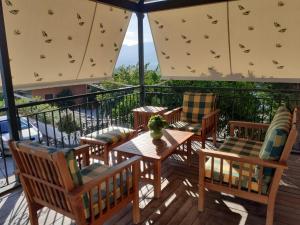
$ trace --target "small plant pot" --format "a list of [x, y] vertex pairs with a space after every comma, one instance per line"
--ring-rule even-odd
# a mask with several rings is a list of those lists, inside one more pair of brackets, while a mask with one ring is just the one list
[[152, 140], [157, 140], [162, 139], [160, 138], [164, 135], [163, 134], [162, 130], [157, 131], [155, 130], [151, 130], [150, 132], [150, 136], [154, 139]]

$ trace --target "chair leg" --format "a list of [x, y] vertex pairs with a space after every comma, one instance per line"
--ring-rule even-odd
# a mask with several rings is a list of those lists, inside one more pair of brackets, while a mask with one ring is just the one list
[[273, 225], [274, 210], [275, 206], [275, 197], [274, 199], [270, 199], [268, 204], [267, 207], [266, 225]]
[[133, 203], [133, 212], [132, 210], [133, 216], [133, 224], [138, 224], [140, 221], [140, 215], [139, 202], [139, 198], [137, 197], [138, 198], [134, 198]]
[[205, 146], [205, 137], [203, 138], [201, 138], [202, 147], [204, 150]]
[[213, 140], [213, 144], [216, 148], [216, 132], [213, 132], [212, 136]]
[[105, 165], [109, 165], [109, 149], [108, 145], [104, 145], [104, 163]]
[[29, 213], [29, 217], [31, 225], [38, 225], [38, 214], [37, 216], [38, 207], [33, 203], [28, 203]]
[[198, 207], [198, 211], [202, 212], [204, 211], [205, 193], [205, 160], [205, 155], [201, 152], [200, 151], [199, 158], [199, 190]]
[[198, 204], [198, 211], [203, 212], [204, 210], [205, 193], [205, 189], [203, 186], [202, 188], [200, 184], [199, 187], [200, 185], [199, 189], [199, 193]]

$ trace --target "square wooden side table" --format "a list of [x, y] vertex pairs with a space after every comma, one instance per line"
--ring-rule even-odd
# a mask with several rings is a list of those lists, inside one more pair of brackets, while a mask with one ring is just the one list
[[141, 129], [144, 130], [148, 130], [147, 125], [149, 120], [152, 115], [160, 114], [161, 115], [167, 111], [167, 107], [148, 106], [143, 106], [145, 107], [141, 107], [131, 110], [133, 111], [134, 119], [134, 129], [137, 130]]
[[159, 140], [153, 140], [150, 135], [150, 131], [144, 133], [119, 146], [114, 148], [113, 151], [117, 152], [118, 163], [130, 157], [137, 155], [138, 156], [142, 156], [141, 162], [141, 166], [140, 181], [152, 184], [154, 187], [154, 197], [159, 198], [161, 194], [161, 170], [162, 162], [167, 158], [174, 153], [182, 154], [187, 156], [187, 161], [190, 166], [191, 152], [191, 138], [194, 134], [191, 132], [182, 131], [165, 129], [163, 132], [163, 137]]

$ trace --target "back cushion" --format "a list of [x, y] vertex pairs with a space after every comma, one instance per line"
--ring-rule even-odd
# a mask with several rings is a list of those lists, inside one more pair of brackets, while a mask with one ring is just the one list
[[267, 131], [265, 139], [260, 152], [259, 157], [262, 159], [275, 160], [279, 160], [283, 151], [291, 126], [292, 116], [290, 112], [286, 107], [282, 106], [277, 110], [273, 119]]
[[183, 121], [193, 123], [197, 123], [201, 121], [203, 116], [210, 113], [214, 110], [216, 96], [212, 93], [199, 93], [185, 92], [183, 98], [183, 109], [181, 115], [181, 121]]

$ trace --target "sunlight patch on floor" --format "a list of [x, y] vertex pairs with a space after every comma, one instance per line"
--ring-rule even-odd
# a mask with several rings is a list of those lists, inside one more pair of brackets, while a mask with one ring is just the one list
[[167, 207], [177, 198], [175, 197], [177, 197], [175, 193], [172, 194], [172, 195], [168, 197], [168, 198], [165, 202], [164, 204], [166, 208]]
[[239, 225], [243, 225], [246, 224], [247, 219], [248, 217], [248, 213], [244, 206], [241, 205], [230, 201], [222, 200], [223, 203], [227, 206], [230, 211], [240, 215], [241, 217], [240, 222], [239, 220]]

